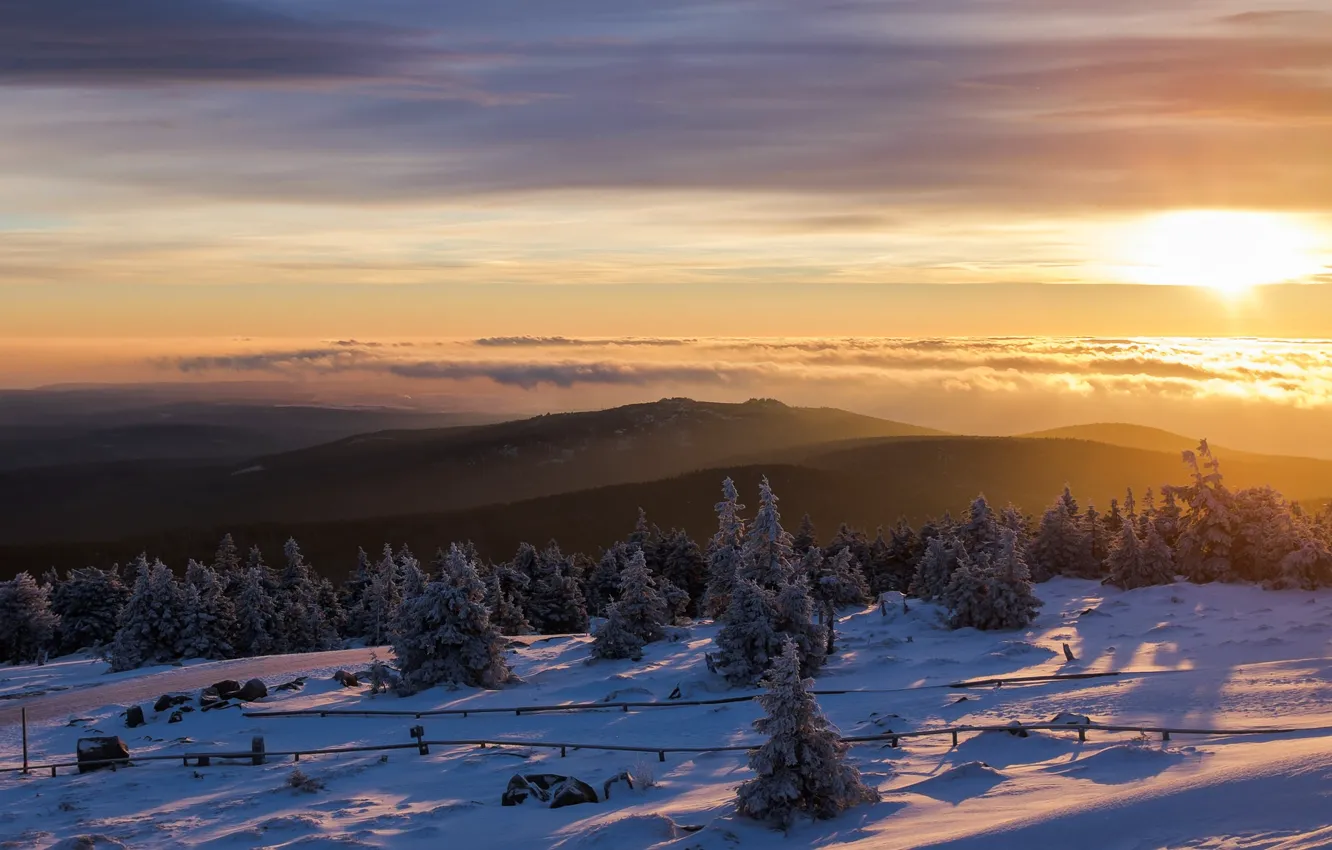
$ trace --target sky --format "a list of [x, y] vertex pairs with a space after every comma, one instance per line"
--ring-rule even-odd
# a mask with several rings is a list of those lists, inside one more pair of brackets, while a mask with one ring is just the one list
[[[249, 372], [224, 358], [257, 351], [278, 354], [352, 340], [390, 345], [438, 339], [463, 362], [475, 359], [466, 341], [490, 337], [778, 339], [1203, 338], [1323, 339], [1332, 336], [1332, 9], [1298, 0], [580, 0], [457, 2], [450, 0], [0, 0], [0, 387], [83, 381], [197, 380], [218, 368], [181, 370], [189, 358], [214, 358], [230, 380]], [[619, 386], [613, 400], [654, 394], [671, 381], [505, 384], [484, 370], [418, 376], [436, 392], [530, 407], [586, 404], [573, 390]], [[597, 361], [634, 369], [633, 344], [602, 347]], [[552, 365], [550, 346], [525, 347], [530, 366]], [[836, 404], [838, 397], [804, 384], [790, 394]]]

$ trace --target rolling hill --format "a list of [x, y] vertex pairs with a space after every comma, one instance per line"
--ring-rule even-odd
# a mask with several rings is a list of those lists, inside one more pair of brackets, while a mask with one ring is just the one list
[[[107, 543], [64, 543], [0, 548], [0, 561], [10, 569], [40, 569], [52, 563], [65, 566], [122, 561], [145, 549], [178, 564], [188, 557], [208, 557], [222, 533], [231, 530], [244, 545], [257, 544], [274, 559], [288, 535], [295, 535], [316, 567], [340, 578], [354, 563], [358, 545], [375, 552], [384, 542], [406, 543], [423, 556], [452, 541], [472, 539], [488, 558], [507, 559], [521, 540], [541, 544], [555, 537], [567, 551], [594, 552], [630, 531], [640, 505], [662, 527], [682, 526], [701, 542], [712, 534], [715, 524], [713, 510], [723, 477], [734, 476], [744, 501], [753, 503], [760, 477], [769, 475], [790, 528], [808, 511], [825, 537], [843, 520], [868, 530], [904, 516], [916, 523], [949, 509], [957, 516], [980, 491], [998, 506], [1011, 501], [1030, 514], [1039, 514], [1068, 481], [1082, 504], [1094, 503], [1103, 509], [1129, 485], [1141, 496], [1148, 488], [1187, 480], [1177, 455], [1075, 440], [1033, 440], [1022, 438], [902, 437], [811, 453], [801, 450], [802, 462], [720, 466], [648, 482], [624, 483], [518, 501], [445, 512], [316, 522], [224, 524], [210, 523], [168, 533], [139, 534]], [[1222, 457], [1228, 480], [1235, 488], [1269, 482], [1291, 497], [1312, 502], [1332, 492], [1332, 463], [1280, 457], [1228, 462]]]
[[932, 435], [932, 430], [833, 409], [792, 408], [773, 400], [724, 405], [669, 398], [658, 402], [585, 413], [547, 415], [519, 421], [456, 428], [377, 431], [301, 450], [223, 464], [188, 461], [157, 461], [16, 470], [0, 473], [0, 543], [100, 540], [191, 527], [340, 522], [379, 516], [448, 512], [629, 482], [651, 481], [728, 462], [742, 453], [753, 462], [775, 463], [801, 448], [848, 440]]

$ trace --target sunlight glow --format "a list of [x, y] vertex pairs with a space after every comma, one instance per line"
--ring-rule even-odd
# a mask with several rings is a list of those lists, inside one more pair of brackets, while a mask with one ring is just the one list
[[1120, 251], [1126, 278], [1138, 283], [1208, 287], [1229, 294], [1241, 293], [1252, 286], [1295, 280], [1321, 271], [1316, 234], [1297, 217], [1272, 213], [1211, 210], [1189, 210], [1155, 215], [1129, 228]]

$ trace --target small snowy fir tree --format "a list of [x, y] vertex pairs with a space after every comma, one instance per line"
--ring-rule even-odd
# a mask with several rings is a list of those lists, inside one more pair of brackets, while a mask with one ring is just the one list
[[748, 529], [741, 550], [739, 576], [753, 581], [776, 594], [795, 575], [795, 565], [791, 537], [781, 526], [778, 499], [765, 476], [760, 482], [760, 504], [756, 514]]
[[1057, 499], [1043, 516], [1036, 534], [1027, 548], [1027, 558], [1035, 580], [1044, 581], [1058, 575], [1082, 575], [1089, 571], [1088, 561], [1090, 550], [1087, 534], [1075, 515], [1069, 513], [1069, 504], [1072, 500], [1066, 488], [1066, 498]]
[[701, 609], [701, 600], [706, 592], [708, 580], [708, 562], [703, 552], [684, 530], [673, 529], [663, 538], [662, 555], [659, 571], [661, 576], [686, 594], [689, 600], [681, 613], [682, 619], [697, 616]]
[[957, 534], [965, 549], [973, 558], [983, 553], [997, 553], [1000, 540], [1000, 526], [998, 518], [982, 493], [969, 506], [967, 520], [958, 527]]
[[60, 618], [51, 611], [48, 586], [40, 585], [28, 572], [21, 572], [14, 579], [0, 583], [0, 659], [14, 663], [24, 663], [42, 660], [51, 647]]
[[803, 558], [805, 554], [818, 545], [815, 527], [810, 516], [807, 512], [802, 518], [801, 522], [792, 540], [792, 547], [795, 554]]
[[835, 607], [864, 604], [868, 600], [869, 592], [863, 573], [856, 567], [850, 548], [844, 547], [830, 559], [824, 559], [822, 570], [817, 575], [817, 585], [812, 591], [816, 600], [829, 602]]
[[486, 580], [486, 595], [485, 600], [493, 624], [506, 636], [533, 634], [534, 629], [525, 617], [523, 599], [530, 580], [527, 576], [506, 563], [497, 565], [491, 571]]
[[1027, 566], [1017, 546], [1016, 533], [1006, 529], [1002, 531], [997, 555], [984, 552], [977, 558], [964, 557], [960, 561], [943, 596], [943, 602], [949, 610], [949, 623], [952, 628], [970, 627], [986, 630], [1023, 628], [1030, 624], [1042, 603], [1034, 594]]
[[876, 597], [886, 591], [908, 592], [916, 567], [924, 553], [925, 543], [905, 519], [899, 519], [886, 543], [886, 549], [881, 557], [876, 555], [871, 558], [873, 566], [870, 577], [871, 591]]
[[762, 682], [768, 691], [758, 699], [767, 716], [754, 722], [756, 731], [770, 738], [752, 753], [748, 762], [757, 775], [737, 788], [738, 813], [786, 829], [800, 813], [819, 819], [831, 818], [856, 805], [879, 800], [879, 794], [863, 782], [858, 770], [846, 760], [849, 747], [821, 713], [811, 691], [813, 681], [802, 676], [797, 648], [788, 641]]
[[118, 627], [118, 616], [131, 594], [120, 578], [118, 566], [103, 570], [95, 566], [71, 570], [67, 580], [56, 585], [52, 595], [52, 609], [60, 618], [59, 634], [61, 651], [66, 653], [88, 648], [101, 648], [113, 640]]
[[620, 575], [624, 561], [628, 559], [623, 544], [618, 543], [605, 551], [587, 578], [585, 593], [589, 614], [603, 617], [608, 606], [618, 598]]
[[442, 683], [485, 688], [498, 687], [511, 677], [504, 659], [506, 642], [491, 622], [484, 602], [485, 590], [474, 564], [457, 544], [452, 544], [445, 563], [445, 577], [428, 582], [420, 592], [404, 600], [393, 639], [393, 649], [402, 677], [402, 692], [413, 693]]
[[1194, 482], [1183, 488], [1170, 487], [1166, 492], [1184, 495], [1190, 509], [1180, 526], [1176, 546], [1176, 558], [1179, 568], [1192, 582], [1203, 583], [1229, 577], [1232, 569], [1232, 550], [1237, 532], [1233, 496], [1224, 483], [1217, 460], [1204, 438], [1196, 450], [1183, 452], [1184, 462], [1189, 466]]
[[574, 576], [572, 562], [562, 554], [557, 544], [553, 541], [540, 555], [528, 597], [527, 618], [540, 634], [565, 634], [586, 632], [588, 628], [588, 615], [583, 595]]
[[1101, 578], [1105, 573], [1105, 562], [1109, 554], [1111, 537], [1107, 527], [1105, 517], [1098, 512], [1093, 504], [1089, 504], [1082, 519], [1082, 523], [1086, 536], [1086, 551], [1084, 559], [1085, 569], [1080, 575], [1086, 578]]
[[1148, 526], [1146, 541], [1140, 540], [1134, 522], [1125, 521], [1122, 525], [1117, 543], [1107, 560], [1108, 582], [1123, 589], [1169, 584], [1173, 581], [1173, 576], [1170, 551], [1152, 526]]
[[726, 623], [715, 638], [718, 650], [715, 668], [734, 685], [750, 686], [756, 683], [780, 651], [781, 644], [775, 626], [776, 615], [775, 604], [772, 593], [748, 579], [738, 579], [732, 589], [730, 606], [726, 615]]
[[117, 632], [109, 653], [112, 672], [119, 672], [134, 669], [148, 663], [166, 663], [176, 659], [183, 629], [183, 598], [181, 589], [170, 569], [158, 559], [150, 565], [143, 554], [134, 562], [137, 576], [131, 597], [122, 611]]
[[824, 663], [830, 643], [832, 621], [828, 619], [826, 627], [820, 627], [814, 617], [814, 602], [806, 579], [802, 574], [782, 587], [773, 600], [773, 626], [778, 642], [789, 640], [794, 643], [799, 653], [802, 674], [813, 675]]
[[378, 646], [387, 643], [394, 617], [402, 600], [400, 586], [396, 579], [397, 566], [390, 546], [385, 543], [380, 560], [372, 566], [369, 582], [363, 593], [353, 619], [359, 626], [359, 637], [363, 638], [368, 646]]
[[276, 648], [276, 635], [280, 626], [275, 602], [267, 589], [263, 570], [258, 567], [251, 567], [245, 574], [235, 600], [236, 614], [236, 626], [233, 642], [234, 651], [241, 656], [251, 657], [272, 654]]
[[1001, 526], [1015, 533], [1019, 550], [1025, 552], [1029, 546], [1033, 535], [1032, 525], [1029, 517], [1023, 514], [1019, 508], [1010, 502], [1001, 512], [999, 521]]
[[639, 637], [645, 644], [661, 640], [668, 617], [667, 602], [653, 585], [652, 578], [649, 574], [643, 553], [640, 549], [633, 552], [621, 576], [619, 599], [617, 605], [618, 613], [627, 628]]
[[940, 597], [946, 589], [959, 562], [967, 553], [960, 541], [947, 535], [939, 535], [930, 540], [918, 565], [910, 587], [910, 595], [925, 601], [932, 601]]
[[336, 642], [336, 637], [326, 619], [324, 610], [318, 599], [318, 584], [295, 539], [289, 538], [283, 549], [286, 564], [281, 576], [276, 602], [281, 630], [278, 641], [282, 652], [295, 653], [319, 651], [330, 648]]
[[718, 530], [710, 541], [707, 554], [708, 572], [708, 582], [702, 605], [703, 613], [707, 616], [717, 618], [724, 616], [729, 607], [731, 591], [737, 575], [745, 533], [744, 523], [739, 514], [745, 507], [738, 503], [738, 493], [732, 480], [728, 476], [723, 483], [723, 500], [715, 505], [718, 521]]
[[604, 659], [625, 659], [640, 660], [645, 642], [631, 627], [628, 621], [621, 611], [621, 604], [617, 602], [609, 605], [606, 611], [606, 620], [597, 630], [591, 653], [593, 657]]
[[1176, 489], [1167, 486], [1161, 491], [1162, 503], [1160, 508], [1156, 510], [1154, 519], [1158, 532], [1162, 538], [1172, 549], [1176, 547], [1183, 522], [1183, 512], [1178, 502]]
[[232, 636], [236, 628], [235, 609], [231, 599], [227, 596], [220, 576], [210, 567], [191, 559], [187, 566], [182, 598], [183, 618], [179, 655], [188, 658], [224, 659], [233, 656]]
[[216, 551], [212, 567], [215, 572], [223, 583], [224, 588], [228, 594], [234, 596], [243, 581], [245, 572], [239, 550], [231, 534], [227, 533], [223, 536]]
[[1300, 547], [1287, 554], [1280, 563], [1278, 575], [1267, 585], [1274, 588], [1297, 588], [1305, 590], [1314, 590], [1332, 583], [1332, 553], [1326, 543], [1314, 536], [1310, 536], [1304, 540]]

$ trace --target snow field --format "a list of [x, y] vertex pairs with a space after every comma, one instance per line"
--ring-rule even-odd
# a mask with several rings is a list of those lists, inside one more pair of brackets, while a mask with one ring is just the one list
[[[1327, 847], [1325, 791], [1332, 776], [1332, 737], [1321, 735], [1144, 739], [1129, 733], [1033, 733], [1025, 739], [1002, 733], [965, 735], [955, 749], [947, 736], [853, 747], [851, 758], [884, 799], [825, 822], [800, 822], [786, 835], [734, 816], [734, 787], [750, 776], [744, 752], [656, 755], [590, 750], [556, 751], [522, 746], [434, 748], [428, 757], [409, 751], [301, 758], [299, 768], [324, 787], [313, 792], [291, 788], [292, 762], [189, 768], [168, 761], [80, 776], [70, 770], [57, 777], [0, 774], [0, 839], [5, 846], [47, 848], [80, 835], [103, 835], [128, 847], [251, 847], [686, 848], [702, 850], [742, 847]], [[816, 688], [880, 691], [819, 697], [821, 708], [846, 736], [952, 725], [1044, 721], [1065, 710], [1103, 723], [1239, 727], [1332, 725], [1332, 596], [1229, 585], [1171, 585], [1124, 592], [1088, 581], [1055, 579], [1036, 588], [1046, 603], [1031, 628], [1016, 632], [948, 631], [934, 606], [912, 601], [910, 611], [847, 610], [839, 621], [839, 650], [818, 677]], [[409, 742], [408, 729], [420, 723], [429, 738], [492, 738], [671, 747], [757, 744], [757, 703], [619, 711], [422, 718], [246, 718], [236, 709], [189, 714], [177, 725], [151, 713], [145, 727], [126, 730], [114, 704], [36, 723], [29, 731], [33, 762], [72, 759], [76, 738], [100, 732], [124, 737], [135, 755], [248, 748], [252, 735], [263, 735], [270, 750]], [[256, 707], [418, 710], [621, 700], [664, 701], [677, 685], [687, 699], [736, 694], [703, 663], [717, 628], [705, 623], [681, 631], [679, 640], [649, 644], [641, 661], [588, 661], [590, 637], [556, 638], [513, 650], [508, 657], [521, 682], [497, 691], [432, 689], [405, 699], [339, 687], [318, 655], [289, 657], [285, 674], [264, 676], [270, 687], [308, 673], [303, 691], [273, 693]], [[641, 773], [651, 772], [652, 788], [614, 786], [609, 802], [558, 809], [500, 806], [499, 797], [512, 773], [555, 772], [578, 777], [596, 787], [623, 770]], [[88, 686], [106, 666], [99, 661], [61, 659], [49, 666], [0, 669], [0, 696], [41, 687]], [[1151, 675], [960, 691], [937, 687], [963, 678], [1111, 670], [1161, 671]], [[20, 730], [0, 728], [0, 760], [16, 764]], [[115, 676], [166, 680], [172, 667]], [[245, 678], [242, 660], [216, 678]], [[1064, 660], [1065, 641], [1079, 660]]]

